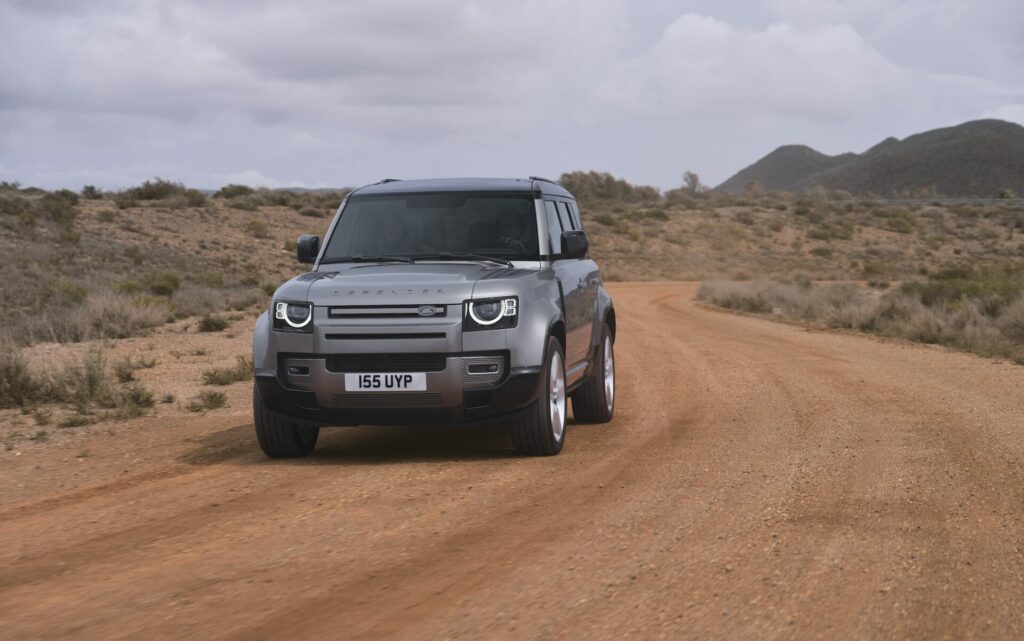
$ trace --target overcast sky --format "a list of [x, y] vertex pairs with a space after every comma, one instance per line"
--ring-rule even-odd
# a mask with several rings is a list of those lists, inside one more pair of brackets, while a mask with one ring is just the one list
[[348, 186], [388, 177], [557, 175], [575, 169], [607, 171], [639, 183], [672, 188], [686, 169], [714, 185], [783, 143], [805, 143], [827, 153], [864, 150], [882, 139], [989, 116], [1024, 123], [1024, 3], [1019, 0], [663, 0], [373, 1], [225, 0], [0, 0], [0, 179], [47, 187], [124, 187], [157, 176], [208, 189], [232, 182], [271, 186]]

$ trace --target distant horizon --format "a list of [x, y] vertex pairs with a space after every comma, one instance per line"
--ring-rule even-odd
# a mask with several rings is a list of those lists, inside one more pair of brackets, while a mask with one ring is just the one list
[[[444, 175], [417, 176], [385, 176], [365, 182], [340, 185], [306, 186], [300, 185], [275, 185], [241, 182], [229, 182], [218, 185], [203, 185], [193, 184], [167, 176], [153, 176], [144, 178], [135, 183], [113, 186], [108, 186], [92, 183], [81, 185], [52, 185], [48, 186], [29, 184], [12, 177], [0, 175], [0, 181], [18, 183], [24, 188], [36, 187], [47, 190], [64, 189], [79, 191], [86, 185], [92, 185], [104, 191], [113, 192], [130, 188], [145, 182], [159, 179], [177, 183], [206, 192], [214, 193], [224, 186], [232, 184], [241, 184], [255, 189], [264, 188], [275, 190], [314, 191], [339, 191], [356, 188], [388, 178], [403, 180], [410, 180], [428, 178], [466, 178], [470, 177], [513, 178], [526, 178], [530, 176]], [[829, 154], [810, 144], [799, 142], [786, 143], [773, 148], [727, 176], [727, 178], [713, 183], [705, 182], [705, 177], [699, 173], [703, 186], [712, 189], [722, 185], [729, 179], [780, 149], [787, 147], [806, 147], [816, 152], [832, 157], [848, 154], [861, 154], [881, 143], [893, 139], [901, 141], [912, 136], [937, 130], [954, 128], [975, 122], [992, 121], [1023, 127], [1020, 123], [996, 118], [983, 118], [942, 126], [927, 130], [914, 132], [903, 136], [886, 136], [858, 150], [847, 150]], [[564, 174], [578, 171], [589, 172], [606, 173], [637, 186], [652, 186], [663, 192], [678, 188], [682, 185], [681, 172], [679, 184], [666, 186], [656, 185], [649, 182], [629, 180], [622, 176], [595, 168], [577, 168], [563, 171], [555, 175], [541, 177], [556, 181]]]

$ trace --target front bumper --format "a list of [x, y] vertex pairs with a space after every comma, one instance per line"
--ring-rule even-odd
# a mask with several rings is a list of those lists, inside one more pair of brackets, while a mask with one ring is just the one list
[[[426, 366], [434, 371], [426, 371], [427, 388], [425, 392], [348, 392], [344, 387], [345, 368], [324, 355], [279, 354], [277, 369], [256, 369], [256, 383], [260, 397], [269, 410], [291, 420], [324, 426], [381, 425], [464, 424], [498, 420], [529, 407], [539, 396], [540, 367], [508, 369], [507, 354], [503, 355], [505, 365], [499, 378], [475, 380], [467, 367], [495, 358], [493, 353], [441, 354], [441, 363]], [[421, 371], [421, 367], [411, 366], [407, 371]]]

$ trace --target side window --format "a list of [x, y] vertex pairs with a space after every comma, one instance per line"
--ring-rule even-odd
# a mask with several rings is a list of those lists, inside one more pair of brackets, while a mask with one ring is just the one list
[[558, 200], [557, 204], [559, 216], [563, 230], [567, 231], [575, 229], [573, 226], [566, 203]]
[[556, 210], [555, 203], [551, 201], [544, 201], [546, 215], [552, 254], [556, 255], [561, 253], [561, 237], [562, 229], [558, 214]]
[[577, 204], [574, 200], [569, 205], [575, 230], [583, 230], [580, 216]]

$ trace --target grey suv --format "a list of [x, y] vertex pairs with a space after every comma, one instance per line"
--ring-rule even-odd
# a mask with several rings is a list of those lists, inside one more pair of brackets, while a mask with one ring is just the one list
[[318, 236], [300, 236], [297, 251], [299, 261], [313, 264], [313, 270], [289, 280], [276, 291], [269, 310], [260, 316], [254, 332], [254, 422], [260, 447], [270, 457], [304, 456], [313, 451], [321, 426], [408, 424], [466, 424], [497, 420], [510, 423], [515, 448], [528, 455], [555, 455], [563, 448], [568, 397], [572, 399], [575, 420], [602, 424], [613, 417], [615, 388], [614, 351], [616, 316], [596, 263], [590, 259], [575, 197], [550, 180], [530, 179], [485, 179], [387, 180], [354, 190], [340, 206], [322, 244]]

